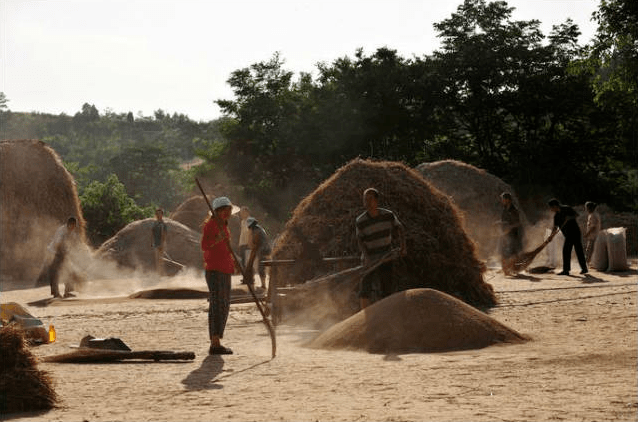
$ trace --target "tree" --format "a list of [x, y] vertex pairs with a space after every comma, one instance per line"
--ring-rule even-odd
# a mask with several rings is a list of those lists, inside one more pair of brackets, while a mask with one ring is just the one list
[[7, 111], [8, 111], [8, 109], [7, 102], [9, 101], [6, 97], [6, 96], [4, 92], [0, 92], [0, 113]]
[[607, 157], [607, 168], [600, 172], [600, 177], [606, 181], [613, 196], [622, 200], [624, 206], [638, 210], [638, 171], [634, 165], [638, 160], [638, 2], [631, 0], [601, 0], [599, 8], [593, 15], [598, 24], [597, 34], [591, 47], [588, 59], [581, 62], [581, 70], [591, 75], [597, 103], [611, 116], [606, 122], [607, 144], [613, 147], [612, 152]]
[[606, 136], [596, 132], [593, 126], [601, 114], [593, 100], [594, 96], [587, 78], [570, 71], [571, 63], [583, 56], [583, 50], [577, 43], [578, 27], [570, 20], [554, 27], [546, 43], [537, 20], [511, 21], [512, 9], [504, 2], [486, 2], [482, 0], [466, 0], [451, 17], [435, 25], [443, 40], [443, 49], [434, 53], [440, 64], [440, 74], [446, 81], [443, 118], [448, 121], [444, 132], [446, 139], [457, 143], [455, 150], [456, 157], [485, 169], [517, 185], [540, 186], [567, 201], [583, 201], [588, 195], [600, 193], [594, 180], [601, 158], [609, 150], [604, 141]]
[[170, 207], [175, 206], [177, 201], [181, 199], [179, 193], [181, 189], [175, 176], [179, 169], [177, 160], [160, 145], [147, 144], [145, 145], [126, 147], [112, 157], [109, 161], [109, 166], [126, 188], [127, 194], [133, 198], [138, 203], [146, 205], [156, 205], [164, 207]]
[[510, 144], [517, 139], [508, 110], [515, 100], [521, 77], [527, 73], [536, 73], [543, 64], [536, 58], [542, 37], [538, 21], [510, 21], [512, 9], [504, 2], [487, 3], [483, 0], [466, 0], [451, 17], [434, 25], [442, 40], [442, 50], [435, 52], [435, 56], [440, 62], [441, 70], [440, 77], [444, 78], [445, 107], [449, 130], [449, 139], [459, 144], [457, 151], [465, 161], [473, 162], [484, 168], [492, 169], [505, 167], [508, 161]]
[[593, 15], [594, 19], [598, 22], [598, 30], [591, 51], [590, 59], [599, 67], [594, 81], [599, 97], [609, 93], [620, 93], [631, 104], [635, 107], [638, 102], [638, 2], [631, 0], [601, 0], [599, 8]]
[[119, 181], [116, 175], [111, 174], [104, 183], [94, 181], [87, 186], [80, 198], [83, 214], [87, 224], [87, 235], [94, 246], [98, 246], [111, 237], [128, 224], [136, 220], [153, 216], [153, 207], [142, 208], [137, 205], [134, 200], [127, 195], [124, 185]]
[[359, 155], [368, 157], [398, 160], [414, 163], [415, 152], [423, 142], [423, 114], [419, 112], [419, 107], [425, 104], [421, 95], [424, 81], [411, 62], [400, 57], [395, 50], [384, 47], [377, 49], [371, 56], [365, 56], [362, 49], [357, 50], [354, 61], [346, 57], [337, 60], [330, 66], [323, 64], [319, 65], [320, 74], [318, 79], [320, 84], [316, 89], [317, 112], [327, 124], [317, 127], [321, 145], [333, 152], [342, 162], [331, 161], [333, 167]]
[[288, 186], [291, 181], [302, 180], [310, 168], [304, 158], [303, 148], [307, 141], [299, 138], [295, 131], [303, 96], [292, 81], [293, 73], [282, 68], [284, 63], [277, 52], [269, 61], [254, 64], [247, 68], [234, 71], [228, 81], [235, 93], [235, 100], [216, 100], [225, 115], [236, 119], [236, 124], [228, 124], [221, 127], [222, 133], [228, 140], [219, 156], [218, 161], [229, 175], [244, 188], [249, 196], [257, 197], [267, 209], [275, 213], [280, 208], [277, 202], [278, 193]]
[[7, 104], [8, 100], [4, 92], [0, 92], [0, 135], [3, 139], [7, 137], [7, 117], [6, 117], [8, 109]]

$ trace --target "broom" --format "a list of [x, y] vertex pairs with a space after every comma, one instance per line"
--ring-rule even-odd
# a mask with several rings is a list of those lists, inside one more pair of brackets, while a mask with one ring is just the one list
[[531, 251], [522, 253], [517, 256], [514, 260], [512, 267], [514, 271], [518, 272], [522, 271], [528, 267], [532, 262], [537, 255], [547, 246], [558, 232], [558, 230], [554, 230], [546, 240], [542, 242], [539, 246]]

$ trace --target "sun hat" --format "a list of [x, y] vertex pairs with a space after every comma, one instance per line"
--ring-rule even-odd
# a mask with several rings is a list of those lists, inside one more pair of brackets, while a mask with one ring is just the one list
[[229, 198], [223, 196], [221, 197], [217, 197], [213, 200], [212, 205], [213, 210], [217, 210], [219, 208], [228, 206], [232, 208], [232, 204]]

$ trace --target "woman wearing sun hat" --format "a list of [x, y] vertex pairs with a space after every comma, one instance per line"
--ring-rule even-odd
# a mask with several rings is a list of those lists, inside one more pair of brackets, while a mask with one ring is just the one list
[[204, 224], [201, 245], [204, 254], [205, 276], [210, 295], [208, 316], [210, 343], [209, 354], [233, 354], [232, 350], [221, 345], [220, 341], [223, 336], [230, 307], [231, 276], [235, 270], [235, 264], [229, 240], [228, 220], [232, 212], [232, 202], [226, 197], [217, 197], [212, 201], [213, 214], [208, 217]]

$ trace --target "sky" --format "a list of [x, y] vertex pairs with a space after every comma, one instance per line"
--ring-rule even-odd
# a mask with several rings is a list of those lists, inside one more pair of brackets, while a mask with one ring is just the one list
[[[181, 113], [196, 121], [210, 121], [222, 115], [214, 100], [234, 98], [227, 81], [233, 71], [271, 58], [278, 51], [287, 71], [316, 73], [316, 63], [330, 63], [343, 56], [353, 57], [359, 47], [367, 56], [381, 47], [395, 49], [403, 58], [422, 57], [441, 47], [432, 24], [448, 18], [463, 0], [119, 0], [0, 0], [0, 91], [5, 93], [10, 111], [75, 115], [85, 103], [94, 104], [101, 113], [107, 111], [150, 116], [159, 108], [170, 114]], [[552, 27], [570, 18], [579, 26], [582, 33], [579, 41], [582, 46], [591, 40], [597, 28], [590, 15], [598, 8], [599, 0], [508, 0], [508, 6], [514, 7], [513, 20], [540, 20], [543, 34], [548, 35]]]

